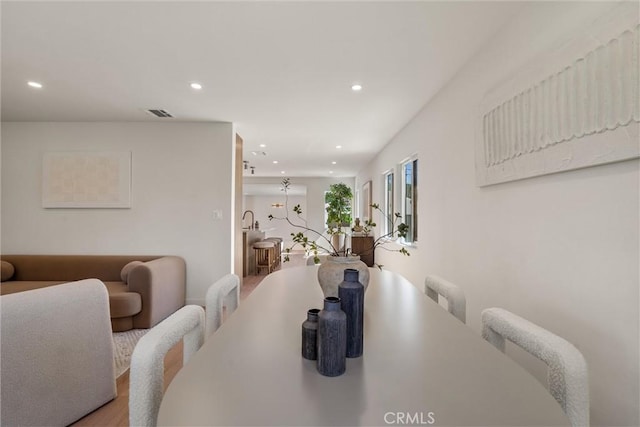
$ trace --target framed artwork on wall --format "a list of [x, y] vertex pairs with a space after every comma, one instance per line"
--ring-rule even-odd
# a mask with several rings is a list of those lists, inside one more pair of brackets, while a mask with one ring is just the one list
[[478, 186], [484, 186], [626, 160], [640, 157], [638, 138], [640, 131], [640, 104], [637, 93], [640, 70], [638, 63], [638, 42], [640, 35], [640, 27], [634, 14], [617, 14], [592, 25], [574, 36], [572, 41], [536, 59], [486, 94], [480, 106], [476, 135], [476, 182]]
[[53, 152], [45, 153], [43, 157], [42, 182], [42, 207], [47, 208], [131, 208], [131, 152], [90, 152], [74, 151], [72, 152]]
[[362, 196], [361, 194], [362, 201], [362, 208], [361, 212], [362, 218], [363, 223], [368, 220], [372, 219], [372, 211], [371, 206], [372, 194], [371, 181], [368, 181], [362, 185]]

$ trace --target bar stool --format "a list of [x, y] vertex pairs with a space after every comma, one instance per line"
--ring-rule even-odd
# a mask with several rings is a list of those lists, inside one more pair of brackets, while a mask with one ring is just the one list
[[255, 254], [255, 272], [258, 276], [260, 269], [267, 268], [267, 274], [271, 273], [274, 265], [275, 255], [275, 243], [270, 241], [264, 241], [255, 242], [252, 246], [254, 250]]
[[274, 267], [276, 267], [280, 265], [281, 261], [282, 247], [283, 243], [283, 239], [279, 237], [269, 237], [262, 240], [264, 241], [268, 241], [273, 242], [275, 246], [275, 250]]

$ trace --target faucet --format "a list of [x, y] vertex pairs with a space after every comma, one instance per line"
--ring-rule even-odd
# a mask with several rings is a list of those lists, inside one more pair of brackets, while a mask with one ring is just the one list
[[251, 221], [249, 229], [250, 228], [252, 231], [254, 228], [254, 215], [253, 211], [249, 210], [247, 210], [243, 213], [242, 218], [242, 220], [243, 222], [247, 213], [251, 213]]

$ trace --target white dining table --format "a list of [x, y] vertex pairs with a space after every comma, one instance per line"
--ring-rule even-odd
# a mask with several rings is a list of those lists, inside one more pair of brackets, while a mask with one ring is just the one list
[[447, 312], [399, 274], [389, 271], [372, 268], [369, 286], [365, 296], [364, 353], [361, 358], [347, 359], [346, 373], [337, 377], [324, 377], [317, 372], [315, 362], [301, 357], [301, 325], [309, 308], [323, 308], [323, 295], [317, 281], [317, 265], [284, 269], [270, 274], [225, 322], [178, 373], [166, 391], [159, 411], [158, 425], [177, 426], [358, 426], [413, 425], [461, 426], [568, 426], [569, 421], [558, 404], [543, 385], [508, 357], [483, 340], [477, 333]]

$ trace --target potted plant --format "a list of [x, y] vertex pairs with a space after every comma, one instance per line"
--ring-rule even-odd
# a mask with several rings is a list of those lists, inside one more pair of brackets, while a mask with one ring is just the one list
[[327, 215], [327, 225], [330, 227], [347, 227], [352, 223], [351, 210], [353, 195], [350, 187], [343, 183], [331, 184], [329, 190], [325, 195], [325, 199]]
[[[323, 252], [327, 254], [327, 262], [322, 263], [318, 271], [318, 280], [326, 296], [337, 296], [337, 286], [343, 279], [343, 273], [345, 268], [356, 268], [359, 272], [359, 281], [367, 288], [369, 280], [369, 268], [361, 261], [359, 256], [351, 256], [349, 248], [342, 250], [332, 242], [331, 238], [336, 232], [336, 227], [329, 227], [327, 233], [323, 233], [308, 227], [306, 221], [302, 215], [302, 210], [299, 204], [294, 206], [292, 210], [295, 216], [291, 217], [289, 213], [288, 200], [288, 191], [290, 184], [289, 177], [282, 180], [282, 186], [285, 193], [285, 214], [282, 218], [269, 215], [269, 220], [285, 220], [293, 227], [301, 230], [291, 234], [294, 245], [285, 249], [285, 254], [283, 262], [289, 261], [289, 254], [294, 247], [298, 245], [314, 258], [314, 264], [321, 264], [319, 255]], [[396, 226], [394, 221], [394, 231], [375, 240], [373, 250], [384, 245], [391, 238], [397, 236], [401, 237], [407, 234], [407, 226], [401, 223]], [[333, 218], [341, 218], [336, 221], [336, 225], [345, 223], [340, 221], [351, 217], [351, 207], [348, 203], [348, 214], [343, 212], [343, 216]], [[371, 227], [375, 227], [375, 223], [367, 221], [365, 225], [370, 232]], [[410, 255], [404, 247], [396, 251], [406, 255]], [[372, 204], [373, 209], [381, 210], [377, 204]], [[400, 218], [400, 214], [395, 214], [396, 223]], [[381, 265], [376, 265], [381, 269]]]
[[325, 200], [327, 216], [327, 225], [328, 229], [327, 233], [331, 235], [332, 245], [341, 253], [346, 255], [345, 240], [345, 233], [342, 227], [349, 227], [352, 221], [351, 210], [353, 196], [351, 188], [343, 183], [331, 184], [329, 190], [325, 195]]
[[[318, 280], [325, 296], [337, 296], [338, 284], [343, 281], [344, 269], [353, 268], [359, 270], [359, 280], [366, 289], [369, 279], [369, 271], [367, 266], [361, 261], [359, 256], [352, 256], [349, 249], [336, 243], [334, 236], [344, 236], [342, 229], [342, 223], [349, 225], [351, 218], [351, 206], [350, 201], [352, 197], [350, 188], [343, 184], [334, 184], [329, 192], [331, 195], [326, 202], [333, 207], [329, 215], [328, 228], [326, 232], [320, 232], [308, 227], [299, 203], [292, 208], [294, 215], [289, 215], [288, 198], [288, 191], [290, 184], [289, 178], [284, 178], [281, 183], [285, 194], [285, 215], [281, 217], [269, 216], [269, 220], [283, 220], [293, 227], [301, 230], [296, 233], [291, 233], [292, 239], [294, 243], [292, 247], [285, 248], [285, 255], [282, 262], [289, 262], [289, 254], [294, 247], [299, 246], [312, 256], [315, 264], [320, 264], [318, 271]], [[320, 256], [323, 252], [327, 254], [326, 262], [320, 263]]]
[[[351, 206], [348, 207], [348, 212], [346, 209], [340, 214], [336, 213], [340, 210], [335, 208], [329, 217], [333, 222], [327, 221], [328, 227], [326, 233], [315, 230], [307, 226], [307, 221], [302, 215], [302, 209], [299, 204], [295, 205], [292, 209], [294, 216], [290, 216], [288, 202], [288, 192], [290, 185], [290, 178], [284, 178], [281, 183], [285, 196], [284, 216], [278, 217], [271, 215], [267, 216], [269, 220], [283, 220], [289, 223], [294, 228], [301, 229], [296, 233], [291, 233], [294, 246], [285, 249], [286, 254], [290, 253], [293, 248], [299, 245], [303, 249], [314, 256], [317, 264], [319, 263], [318, 256], [321, 252], [334, 256], [340, 255], [340, 248], [332, 241], [331, 236], [339, 232], [341, 228], [337, 225], [344, 223], [339, 221], [346, 221], [350, 216]], [[288, 255], [285, 255], [284, 262], [289, 261]], [[348, 249], [342, 254], [347, 256]], [[339, 189], [341, 193], [344, 189]], [[338, 204], [334, 202], [334, 206]]]

